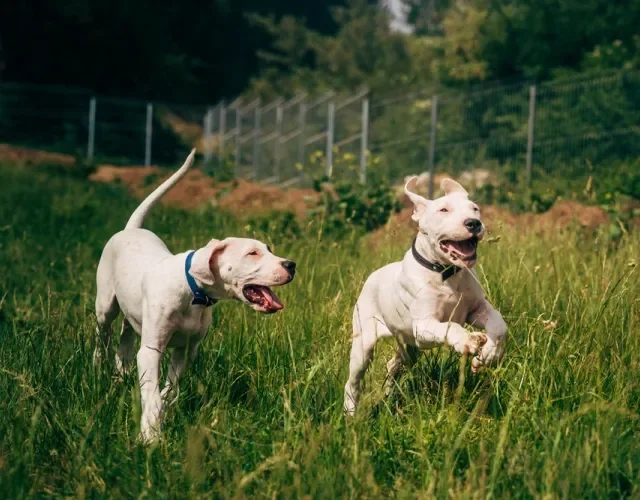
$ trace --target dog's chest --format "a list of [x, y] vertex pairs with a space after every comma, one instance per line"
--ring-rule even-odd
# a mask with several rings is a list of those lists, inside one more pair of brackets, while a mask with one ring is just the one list
[[464, 289], [459, 289], [446, 287], [442, 287], [435, 291], [435, 298], [433, 305], [435, 314], [439, 321], [443, 322], [452, 321], [460, 324], [464, 324], [474, 304], [474, 300], [471, 293]]
[[171, 347], [186, 345], [188, 339], [195, 336], [201, 338], [206, 332], [211, 322], [211, 313], [210, 309], [205, 309], [201, 307], [191, 307], [174, 319], [174, 333], [170, 342]]
[[196, 313], [183, 316], [179, 329], [186, 334], [196, 334], [200, 332], [202, 328], [203, 318], [203, 313]]

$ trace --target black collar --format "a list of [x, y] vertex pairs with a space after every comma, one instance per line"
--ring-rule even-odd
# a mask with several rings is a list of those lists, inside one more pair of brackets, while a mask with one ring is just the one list
[[439, 263], [433, 263], [424, 258], [417, 250], [415, 245], [417, 240], [417, 236], [413, 241], [411, 250], [414, 258], [421, 265], [426, 268], [430, 270], [442, 274], [442, 280], [445, 281], [449, 278], [454, 275], [462, 269], [451, 264], [447, 266]]
[[217, 300], [207, 295], [205, 291], [198, 286], [194, 278], [190, 275], [189, 271], [191, 267], [192, 258], [196, 251], [192, 251], [187, 256], [185, 262], [185, 275], [188, 285], [192, 292], [194, 297], [191, 303], [193, 305], [202, 305], [206, 307], [214, 305], [217, 301]]

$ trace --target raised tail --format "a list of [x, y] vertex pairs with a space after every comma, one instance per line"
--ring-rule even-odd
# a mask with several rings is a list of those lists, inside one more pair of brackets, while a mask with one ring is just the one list
[[135, 210], [126, 224], [125, 229], [141, 228], [145, 217], [149, 211], [173, 186], [177, 184], [180, 180], [187, 172], [193, 163], [196, 149], [193, 149], [180, 169], [177, 171], [150, 194]]

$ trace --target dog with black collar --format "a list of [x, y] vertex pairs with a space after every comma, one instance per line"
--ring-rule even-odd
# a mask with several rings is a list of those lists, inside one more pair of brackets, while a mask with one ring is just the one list
[[[168, 396], [177, 388], [178, 380], [197, 353], [199, 344], [206, 334], [212, 319], [211, 306], [222, 299], [243, 302], [261, 313], [274, 313], [285, 307], [270, 287], [287, 284], [294, 279], [295, 262], [274, 255], [266, 244], [253, 239], [241, 238], [212, 239], [205, 247], [173, 255], [161, 239], [152, 232], [142, 228], [143, 220], [150, 210], [187, 172], [194, 162], [194, 149], [182, 167], [146, 198], [132, 214], [124, 230], [117, 233], [106, 243], [97, 270], [97, 284], [96, 309], [98, 342], [94, 354], [94, 364], [99, 363], [111, 337], [111, 325], [120, 312], [124, 315], [116, 359], [116, 369], [123, 373], [133, 361], [135, 334], [141, 335], [141, 344], [137, 354], [138, 375], [140, 383], [142, 410], [140, 437], [143, 441], [153, 441], [158, 437], [163, 406]], [[168, 347], [173, 350], [165, 387], [160, 393], [160, 361]]]
[[[450, 179], [443, 180], [441, 186], [446, 195], [431, 201], [413, 192], [418, 177], [413, 177], [405, 184], [405, 193], [413, 204], [413, 220], [418, 223], [418, 233], [402, 261], [390, 264], [372, 273], [366, 281], [353, 311], [353, 332], [349, 372], [344, 394], [344, 409], [346, 414], [353, 415], [360, 399], [363, 378], [373, 358], [374, 346], [379, 339], [394, 337], [398, 344], [395, 357], [388, 362], [385, 392], [390, 393], [404, 367], [415, 363], [421, 350], [447, 344], [460, 354], [472, 356], [472, 371], [477, 372], [482, 366], [494, 364], [502, 358], [507, 338], [507, 327], [501, 315], [487, 300], [473, 268], [477, 260], [477, 248], [485, 234], [478, 206], [470, 200], [466, 191], [461, 185]], [[463, 327], [465, 323], [486, 332], [469, 332]]]

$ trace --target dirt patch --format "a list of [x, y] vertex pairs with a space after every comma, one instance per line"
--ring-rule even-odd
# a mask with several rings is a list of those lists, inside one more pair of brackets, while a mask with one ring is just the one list
[[0, 161], [22, 164], [40, 165], [49, 164], [72, 165], [75, 161], [74, 157], [70, 155], [61, 154], [27, 148], [13, 146], [6, 144], [0, 144]]
[[309, 208], [318, 202], [318, 193], [311, 189], [282, 189], [276, 186], [252, 183], [241, 179], [235, 188], [219, 200], [219, 207], [241, 216], [246, 216], [248, 212], [255, 214], [266, 213], [270, 211], [291, 211], [301, 220], [305, 219]]
[[[240, 179], [235, 185], [231, 183], [216, 183], [199, 169], [193, 169], [164, 197], [162, 202], [189, 209], [208, 203], [214, 203], [221, 208], [241, 218], [251, 215], [264, 214], [273, 211], [289, 211], [294, 213], [300, 221], [305, 219], [309, 208], [317, 204], [320, 195], [311, 189], [283, 189], [277, 186], [260, 184]], [[526, 230], [540, 232], [551, 231], [576, 225], [593, 230], [609, 221], [609, 215], [599, 207], [585, 205], [572, 201], [558, 201], [545, 213], [515, 215], [506, 210], [493, 206], [482, 206], [483, 220], [490, 231], [495, 230], [504, 225], [521, 227]], [[136, 197], [143, 198], [169, 176], [173, 172], [157, 167], [119, 167], [104, 165], [91, 175], [90, 180], [105, 182], [118, 182], [128, 186]], [[373, 243], [410, 235], [415, 232], [415, 223], [411, 220], [412, 208], [407, 198], [402, 196], [403, 209], [392, 217], [386, 225], [370, 235]]]
[[[199, 169], [194, 169], [162, 199], [164, 203], [190, 209], [209, 203], [213, 203], [241, 218], [251, 215], [267, 213], [271, 211], [291, 211], [301, 220], [305, 219], [309, 208], [317, 204], [320, 195], [311, 189], [283, 189], [277, 186], [260, 184], [242, 180], [235, 185], [228, 183], [216, 183]], [[610, 221], [608, 214], [599, 207], [585, 205], [572, 201], [558, 201], [546, 213], [515, 215], [498, 207], [490, 206], [482, 207], [483, 220], [490, 231], [503, 225], [520, 226], [524, 229], [540, 232], [562, 229], [574, 224], [592, 230]], [[143, 198], [162, 182], [171, 175], [172, 171], [158, 167], [146, 167], [142, 166], [120, 167], [102, 164], [90, 177], [91, 181], [120, 183], [127, 186], [136, 197]], [[75, 161], [74, 156], [0, 144], [0, 161], [38, 165], [50, 164], [73, 165]], [[404, 209], [392, 216], [387, 224], [370, 235], [372, 243], [415, 233], [415, 224], [411, 219], [412, 208], [406, 196], [400, 195]], [[632, 221], [632, 226], [640, 226], [640, 217]], [[437, 187], [445, 174], [434, 179]], [[421, 185], [426, 191], [426, 182]], [[188, 130], [189, 135], [194, 131]]]
[[[98, 168], [96, 172], [89, 177], [92, 181], [120, 183], [127, 186], [136, 197], [143, 198], [171, 175], [172, 171], [158, 167], [120, 167], [104, 165]], [[167, 193], [163, 198], [162, 202], [188, 209], [192, 209], [215, 199], [216, 195], [225, 187], [223, 184], [215, 185], [212, 179], [199, 170], [195, 169], [188, 172], [181, 182]]]
[[109, 165], [101, 165], [94, 173], [89, 176], [90, 180], [95, 181], [111, 183], [111, 182], [122, 183], [134, 189], [141, 186], [149, 176], [167, 176], [171, 173], [169, 171], [158, 167], [120, 167]]
[[[599, 207], [585, 205], [571, 201], [558, 201], [546, 213], [516, 215], [506, 210], [493, 206], [487, 206], [481, 207], [483, 221], [489, 231], [495, 231], [504, 226], [520, 227], [524, 231], [542, 233], [564, 229], [575, 224], [591, 231], [609, 222], [609, 215]], [[416, 224], [411, 218], [413, 210], [411, 206], [406, 206], [400, 212], [392, 216], [385, 226], [370, 234], [371, 244], [376, 247], [398, 238], [407, 239], [416, 233]]]
[[[239, 217], [244, 217], [274, 211], [291, 211], [302, 221], [306, 216], [307, 210], [317, 202], [318, 194], [310, 189], [283, 189], [277, 186], [259, 184], [240, 179], [237, 184], [227, 183], [217, 183], [197, 168], [189, 171], [179, 184], [169, 191], [162, 201], [165, 203], [189, 209], [208, 203], [214, 203], [221, 208]], [[126, 185], [136, 197], [143, 198], [162, 182], [171, 175], [171, 171], [157, 167], [118, 167], [107, 165], [98, 168], [96, 172], [90, 176], [90, 180], [102, 182], [116, 182]]]
[[609, 215], [602, 209], [598, 207], [585, 205], [572, 201], [557, 201], [548, 212], [540, 214], [526, 214], [520, 217], [526, 221], [530, 221], [532, 228], [539, 230], [558, 229], [563, 229], [571, 225], [576, 224], [587, 229], [593, 230], [609, 221]]

